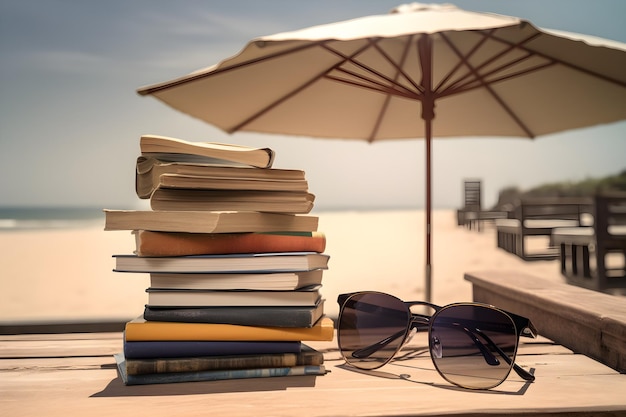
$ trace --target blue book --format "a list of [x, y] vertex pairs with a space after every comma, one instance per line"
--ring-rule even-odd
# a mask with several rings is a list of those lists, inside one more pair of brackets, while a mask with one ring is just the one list
[[302, 343], [298, 341], [275, 342], [271, 341], [246, 342], [230, 341], [124, 341], [123, 345], [125, 357], [135, 359], [162, 358], [187, 357], [212, 356], [235, 355], [272, 354], [287, 353], [300, 353]]
[[322, 316], [324, 312], [324, 300], [320, 298], [314, 306], [258, 306], [249, 307], [243, 306], [227, 307], [170, 308], [154, 307], [146, 304], [143, 316], [145, 320], [150, 321], [172, 322], [217, 323], [256, 326], [283, 327], [312, 327]]
[[128, 375], [126, 371], [126, 361], [123, 353], [119, 353], [114, 355], [119, 373], [125, 385], [137, 385], [160, 384], [188, 382], [210, 381], [236, 379], [276, 377], [287, 376], [310, 376], [325, 375], [326, 371], [324, 365], [313, 365], [286, 367], [245, 369], [201, 371], [195, 372], [167, 373], [135, 375]]

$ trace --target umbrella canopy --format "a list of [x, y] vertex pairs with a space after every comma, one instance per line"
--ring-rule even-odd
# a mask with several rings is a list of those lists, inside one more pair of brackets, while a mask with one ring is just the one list
[[465, 11], [450, 5], [426, 5], [414, 3], [397, 7], [388, 14], [366, 17], [257, 38], [248, 43], [240, 53], [213, 66], [174, 80], [138, 89], [139, 94], [152, 95], [176, 109], [208, 122], [227, 132], [246, 131], [329, 138], [361, 139], [369, 141], [423, 137], [426, 141], [426, 301], [431, 299], [431, 252], [430, 149], [433, 132], [437, 138], [465, 136], [502, 136], [529, 137], [626, 119], [626, 44], [580, 35], [539, 29], [528, 22], [514, 17]]

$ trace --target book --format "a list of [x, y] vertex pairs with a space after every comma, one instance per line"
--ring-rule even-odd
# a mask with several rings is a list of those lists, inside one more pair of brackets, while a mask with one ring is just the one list
[[177, 273], [246, 272], [269, 272], [292, 271], [305, 271], [317, 269], [327, 269], [329, 257], [328, 255], [314, 252], [283, 252], [278, 253], [230, 254], [181, 256], [177, 257], [143, 257], [128, 254], [113, 255], [116, 261], [116, 265], [114, 271], [118, 272]]
[[301, 328], [261, 326], [248, 326], [227, 324], [176, 322], [165, 322], [147, 321], [141, 316], [126, 323], [125, 328], [125, 336], [128, 341], [188, 340], [225, 341], [333, 341], [334, 325], [333, 320], [326, 316], [321, 317], [312, 327]]
[[312, 210], [315, 196], [308, 192], [272, 191], [217, 190], [178, 189], [164, 188], [157, 188], [150, 197], [150, 205], [153, 210], [226, 211], [251, 211], [296, 214], [307, 214]]
[[319, 218], [315, 216], [252, 212], [220, 212], [198, 211], [162, 211], [140, 210], [113, 210], [105, 209], [105, 230], [146, 230], [172, 232], [205, 233], [271, 232], [294, 232], [317, 231]]
[[295, 190], [306, 191], [308, 187], [304, 171], [291, 169], [257, 168], [246, 166], [234, 166], [196, 163], [174, 162], [162, 161], [155, 158], [141, 156], [137, 158], [135, 180], [135, 186], [138, 197], [144, 199], [149, 198], [152, 193], [159, 185], [177, 188], [184, 188], [235, 187], [239, 189], [243, 187], [253, 187], [249, 189], [283, 190]]
[[128, 341], [124, 336], [123, 345], [123, 351], [126, 358], [173, 358], [203, 356], [238, 355], [247, 355], [289, 353], [296, 353], [300, 352], [302, 343], [298, 341], [190, 341]]
[[148, 305], [154, 307], [201, 307], [205, 306], [216, 307], [241, 306], [314, 306], [320, 298], [319, 285], [290, 291], [274, 290], [270, 291], [254, 290], [205, 290], [183, 289], [168, 289], [148, 288]]
[[149, 156], [159, 156], [170, 155], [170, 159], [180, 160], [185, 158], [180, 155], [193, 155], [204, 157], [263, 168], [268, 168], [272, 166], [275, 154], [274, 151], [268, 148], [256, 148], [239, 145], [219, 143], [215, 142], [191, 142], [180, 139], [155, 135], [143, 135], [140, 139], [140, 148], [142, 155]]
[[145, 320], [150, 321], [204, 323], [215, 323], [257, 326], [280, 327], [311, 327], [322, 317], [324, 310], [324, 299], [320, 299], [315, 306], [303, 306], [281, 307], [274, 306], [254, 307], [214, 307], [192, 308], [160, 308], [146, 305], [143, 316]]
[[201, 371], [195, 372], [165, 373], [137, 375], [129, 375], [126, 371], [126, 360], [121, 352], [114, 355], [120, 376], [125, 385], [135, 385], [158, 384], [189, 382], [212, 381], [233, 379], [256, 378], [290, 376], [310, 376], [325, 375], [326, 371], [324, 365], [313, 365], [289, 367], [224, 370]]
[[265, 233], [195, 233], [163, 232], [143, 230], [137, 230], [133, 232], [135, 239], [136, 247], [135, 254], [142, 256], [177, 256], [192, 255], [272, 252], [324, 252], [326, 244], [326, 236], [320, 232], [287, 232]]
[[224, 290], [295, 290], [306, 286], [321, 285], [323, 270], [319, 269], [307, 271], [272, 273], [236, 273], [194, 274], [184, 273], [180, 274], [150, 273], [150, 287], [166, 289]]
[[250, 191], [274, 191], [297, 192], [308, 192], [308, 183], [305, 181], [284, 181], [270, 180], [250, 179], [228, 178], [215, 178], [174, 174], [163, 174], [159, 178], [152, 190], [151, 194], [144, 198], [150, 198], [156, 190], [165, 188], [176, 189], [209, 190], [227, 190]]
[[322, 353], [303, 344], [300, 353], [284, 353], [241, 355], [211, 356], [186, 357], [182, 358], [154, 358], [136, 359], [126, 358], [126, 371], [128, 375], [157, 374], [165, 373], [194, 372], [216, 370], [224, 370], [266, 368], [288, 367], [312, 365], [322, 365], [324, 361]]

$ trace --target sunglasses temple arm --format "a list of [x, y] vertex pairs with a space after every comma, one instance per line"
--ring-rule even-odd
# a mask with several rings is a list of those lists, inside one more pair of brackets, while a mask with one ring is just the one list
[[403, 330], [397, 332], [390, 336], [364, 348], [356, 350], [351, 355], [356, 358], [364, 358], [368, 357], [374, 353], [381, 349], [393, 341], [405, 335], [407, 331]]
[[[497, 351], [500, 356], [510, 365], [511, 364], [511, 360], [507, 354], [499, 347], [485, 334], [478, 329], [476, 329], [478, 334], [485, 339], [490, 346]], [[535, 376], [525, 370], [515, 363], [513, 363], [513, 368], [519, 376], [525, 380], [530, 381], [535, 381]]]
[[518, 375], [523, 379], [527, 381], [531, 381], [531, 382], [535, 380], [535, 376], [529, 372], [525, 370], [515, 363], [514, 362], [513, 367], [513, 368]]
[[[356, 358], [364, 358], [368, 357], [374, 353], [381, 349], [393, 341], [397, 339], [406, 335], [406, 330], [402, 330], [397, 332], [392, 335], [373, 344], [353, 352], [352, 356]], [[418, 331], [428, 329], [427, 324], [430, 316], [426, 316], [417, 314], [412, 315], [412, 323], [410, 328], [417, 328]]]

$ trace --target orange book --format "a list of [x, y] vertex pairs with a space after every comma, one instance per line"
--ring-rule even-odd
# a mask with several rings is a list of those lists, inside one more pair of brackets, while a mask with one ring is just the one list
[[326, 316], [321, 317], [312, 327], [269, 327], [206, 323], [170, 322], [147, 321], [141, 316], [125, 324], [125, 341], [164, 341], [168, 340], [181, 341], [187, 340], [200, 341], [312, 341], [332, 341], [334, 336], [334, 324], [332, 319]]
[[315, 252], [322, 253], [326, 245], [326, 239], [324, 234], [320, 232], [286, 233], [189, 233], [159, 232], [143, 230], [135, 230], [136, 246], [136, 255], [141, 256], [175, 256], [244, 253], [289, 252]]

